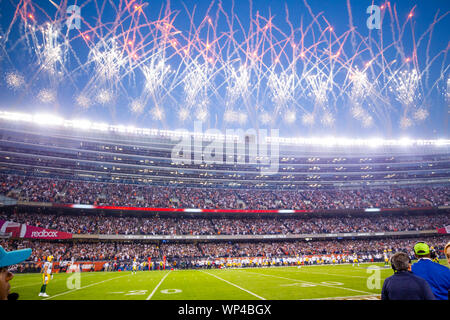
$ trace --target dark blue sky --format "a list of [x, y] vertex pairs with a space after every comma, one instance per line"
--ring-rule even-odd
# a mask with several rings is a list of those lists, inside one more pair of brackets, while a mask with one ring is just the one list
[[[445, 99], [446, 86], [449, 75], [447, 55], [450, 25], [450, 1], [373, 1], [374, 5], [383, 6], [381, 30], [369, 30], [365, 24], [369, 16], [365, 11], [372, 1], [353, 1], [333, 0], [288, 1], [270, 0], [209, 2], [211, 1], [170, 1], [172, 27], [182, 32], [169, 37], [178, 41], [178, 46], [187, 46], [188, 42], [184, 37], [196, 37], [195, 31], [205, 20], [208, 12], [212, 23], [202, 28], [192, 49], [198, 63], [204, 63], [206, 58], [219, 55], [223, 61], [235, 66], [250, 61], [244, 52], [255, 49], [261, 55], [262, 69], [254, 68], [249, 83], [252, 92], [238, 98], [232, 110], [247, 115], [246, 123], [229, 123], [224, 121], [225, 103], [229, 101], [226, 90], [227, 86], [221, 63], [210, 63], [216, 68], [210, 84], [205, 86], [205, 96], [198, 95], [195, 102], [189, 108], [190, 119], [180, 122], [176, 115], [187, 104], [182, 82], [186, 66], [172, 47], [167, 50], [167, 63], [177, 75], [165, 81], [161, 92], [167, 92], [173, 85], [169, 95], [156, 99], [144, 93], [143, 66], [150, 62], [154, 52], [154, 23], [163, 17], [167, 1], [77, 1], [73, 0], [29, 1], [27, 6], [17, 8], [18, 0], [0, 0], [1, 10], [0, 23], [2, 36], [0, 56], [0, 110], [30, 112], [51, 111], [68, 118], [87, 118], [92, 120], [154, 128], [191, 129], [200, 104], [207, 99], [208, 118], [203, 127], [215, 127], [223, 130], [229, 127], [270, 127], [279, 129], [282, 136], [334, 135], [343, 136], [408, 136], [434, 138], [448, 137], [448, 103]], [[318, 70], [327, 76], [333, 75], [333, 85], [327, 96], [327, 102], [317, 106], [303, 78], [288, 102], [278, 108], [273, 101], [275, 97], [266, 85], [270, 69], [277, 76], [288, 69], [294, 55], [291, 44], [305, 47], [310, 64], [306, 65], [299, 59], [296, 64], [296, 71], [314, 75]], [[67, 41], [68, 46], [62, 46], [63, 63], [51, 65], [59, 72], [58, 76], [45, 69], [45, 43], [39, 30], [47, 21], [60, 26], [67, 20], [63, 10], [58, 11], [53, 4], [62, 5], [81, 4], [82, 29], [69, 31], [63, 26], [55, 44], [60, 45]], [[374, 67], [366, 70], [370, 83], [377, 83], [372, 94], [361, 102], [366, 119], [372, 117], [373, 123], [369, 126], [362, 125], [361, 119], [354, 116], [347, 94], [349, 90], [348, 70], [361, 70], [373, 57]], [[103, 82], [98, 77], [98, 66], [90, 60], [93, 48], [103, 40], [116, 39], [121, 52], [128, 55], [123, 67], [119, 67], [114, 79]], [[397, 71], [411, 72], [416, 67], [421, 77], [413, 105], [406, 107], [397, 101], [395, 90], [387, 90], [394, 83], [387, 80]], [[229, 21], [233, 21], [234, 39], [240, 53], [231, 53], [224, 33], [229, 32]], [[265, 38], [256, 32], [257, 24], [263, 29], [268, 18], [272, 18], [272, 35]], [[102, 89], [114, 95], [115, 99], [103, 104], [97, 102]], [[130, 106], [135, 100], [143, 101], [144, 112], [137, 114], [130, 111]], [[81, 109], [75, 100], [82, 95], [89, 97], [89, 108]], [[316, 121], [312, 127], [302, 122], [302, 116], [307, 113], [314, 114]], [[425, 109], [429, 115], [424, 121], [416, 120], [414, 111]], [[157, 104], [165, 115], [161, 122], [151, 114]], [[212, 40], [214, 31], [218, 39], [209, 52], [201, 46]], [[259, 120], [263, 110], [273, 119], [270, 126]], [[325, 56], [329, 48], [333, 54], [342, 53], [332, 64]], [[330, 114], [335, 121], [332, 126], [323, 125], [324, 114]], [[296, 115], [295, 121], [287, 122], [282, 119], [293, 109]], [[19, 75], [24, 82], [11, 86], [11, 75]], [[412, 120], [411, 126], [400, 128], [402, 116]], [[25, 22], [36, 27], [34, 34], [25, 27]], [[448, 14], [431, 28], [435, 16], [440, 17]], [[139, 14], [132, 8], [146, 4]], [[403, 25], [412, 11], [413, 16], [402, 31]], [[328, 26], [332, 27], [333, 35], [324, 31]], [[351, 19], [355, 33], [349, 33]], [[120, 7], [124, 10], [119, 17], [117, 12]], [[306, 35], [302, 40], [300, 26]], [[130, 58], [132, 54], [137, 54], [136, 61]], [[189, 14], [193, 14], [193, 25], [189, 19]], [[388, 63], [391, 67], [380, 72]], [[383, 55], [376, 54], [384, 47]], [[254, 23], [250, 30], [250, 16]], [[291, 25], [296, 31], [291, 34]], [[81, 35], [90, 37], [87, 41]], [[138, 27], [130, 31], [133, 25]]]

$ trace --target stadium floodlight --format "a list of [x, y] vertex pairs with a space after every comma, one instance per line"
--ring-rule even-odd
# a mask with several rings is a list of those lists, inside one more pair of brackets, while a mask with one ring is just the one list
[[74, 204], [70, 206], [73, 208], [82, 209], [94, 209], [95, 207], [94, 205], [78, 204]]
[[[116, 125], [112, 125], [105, 123], [98, 123], [87, 120], [66, 120], [58, 116], [46, 113], [31, 115], [26, 113], [22, 113], [5, 111], [0, 111], [0, 120], [16, 122], [27, 122], [42, 126], [60, 126], [78, 129], [108, 132], [117, 132], [122, 134], [145, 135], [150, 135], [164, 137], [191, 137], [201, 139], [217, 139], [223, 141], [240, 141], [241, 136], [236, 134], [229, 134], [194, 132], [175, 130], [164, 130], [145, 128], [135, 128], [134, 126]], [[379, 137], [366, 139], [354, 139], [330, 136], [326, 137], [274, 137], [266, 136], [266, 142], [288, 145], [309, 146], [315, 146], [327, 148], [332, 147], [369, 147], [373, 148], [385, 146], [399, 147], [422, 146], [431, 146], [446, 147], [450, 146], [450, 139], [443, 139], [443, 138], [431, 140], [419, 139], [415, 140], [405, 137], [397, 140], [393, 139], [384, 139]]]
[[374, 148], [375, 148], [379, 147], [383, 145], [383, 139], [379, 138], [372, 138], [367, 141], [367, 146]]
[[50, 114], [35, 114], [33, 117], [33, 122], [37, 124], [38, 125], [43, 125], [60, 126], [64, 124], [64, 119]]
[[277, 212], [282, 213], [295, 213], [295, 210], [283, 209], [281, 209]]
[[109, 129], [109, 125], [105, 123], [98, 123], [94, 122], [93, 124], [92, 122], [91, 129], [95, 130], [104, 131], [108, 131]]
[[91, 129], [92, 125], [92, 124], [90, 121], [86, 120], [74, 120], [70, 121], [66, 121], [67, 124], [72, 127], [76, 129], [80, 129], [87, 130]]
[[405, 138], [401, 138], [398, 142], [400, 146], [409, 146], [413, 144], [413, 142], [410, 138], [404, 137]]
[[440, 146], [448, 145], [450, 144], [450, 140], [442, 139], [437, 139], [439, 140], [435, 140], [435, 145]]
[[15, 113], [3, 111], [0, 111], [0, 118], [3, 119], [11, 121], [21, 121], [32, 122], [33, 120], [33, 116], [29, 114]]

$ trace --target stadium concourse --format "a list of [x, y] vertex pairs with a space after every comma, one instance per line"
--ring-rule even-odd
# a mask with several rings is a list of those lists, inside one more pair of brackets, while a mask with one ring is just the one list
[[443, 248], [450, 239], [446, 227], [450, 225], [449, 153], [448, 144], [437, 141], [378, 141], [375, 147], [367, 148], [366, 142], [318, 144], [313, 142], [279, 140], [279, 156], [274, 160], [278, 171], [269, 175], [262, 170], [263, 164], [256, 158], [251, 161], [248, 152], [252, 136], [243, 136], [244, 146], [235, 141], [232, 156], [224, 152], [222, 162], [193, 161], [197, 158], [195, 151], [182, 161], [174, 151], [177, 147], [176, 133], [163, 131], [147, 134], [124, 130], [77, 130], [73, 127], [53, 124], [42, 129], [42, 125], [5, 117], [3, 112], [0, 116], [0, 193], [3, 206], [0, 212], [1, 245], [8, 250], [32, 247], [32, 254], [28, 261], [17, 266], [17, 272], [38, 272], [46, 256], [55, 256], [55, 271], [64, 271], [71, 262], [81, 264], [85, 270], [124, 270], [130, 268], [134, 257], [143, 269], [178, 268], [210, 268], [336, 264], [358, 262], [382, 262], [394, 252], [403, 251], [413, 255], [412, 249], [417, 240], [427, 241], [442, 258]]

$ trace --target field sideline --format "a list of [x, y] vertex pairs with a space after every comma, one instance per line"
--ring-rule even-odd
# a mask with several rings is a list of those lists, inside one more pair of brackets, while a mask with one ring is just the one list
[[[384, 279], [393, 273], [392, 268], [385, 268], [383, 263], [371, 263], [358, 266], [346, 265], [328, 265], [291, 267], [224, 269], [145, 271], [138, 271], [135, 275], [130, 272], [101, 272], [74, 274], [55, 274], [47, 287], [48, 298], [38, 297], [41, 284], [42, 274], [16, 274], [11, 283], [11, 292], [18, 292], [21, 300], [133, 300], [287, 300], [320, 299], [378, 299]], [[375, 281], [370, 281], [369, 277], [374, 280], [375, 273], [367, 267], [379, 265], [379, 289]]]

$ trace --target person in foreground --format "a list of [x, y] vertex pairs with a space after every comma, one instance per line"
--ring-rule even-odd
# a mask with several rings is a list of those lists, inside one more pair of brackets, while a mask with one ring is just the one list
[[8, 267], [26, 260], [31, 255], [32, 251], [31, 249], [24, 249], [13, 251], [8, 252], [4, 250], [2, 246], [0, 246], [0, 300], [17, 300], [19, 294], [15, 293], [10, 293], [10, 284], [9, 282], [13, 279], [14, 275], [11, 271], [9, 271]]
[[381, 294], [381, 300], [435, 300], [435, 297], [428, 283], [423, 279], [415, 275], [411, 271], [411, 266], [409, 257], [406, 253], [398, 252], [391, 257], [391, 265], [395, 274], [385, 279]]
[[450, 242], [448, 242], [445, 247], [444, 250], [445, 255], [447, 259], [448, 266], [450, 267]]
[[418, 242], [414, 247], [415, 256], [419, 260], [411, 266], [411, 270], [414, 274], [426, 280], [430, 286], [437, 300], [448, 300], [448, 296], [450, 288], [450, 269], [438, 263], [433, 262], [431, 259], [430, 249], [427, 243], [422, 242]]

